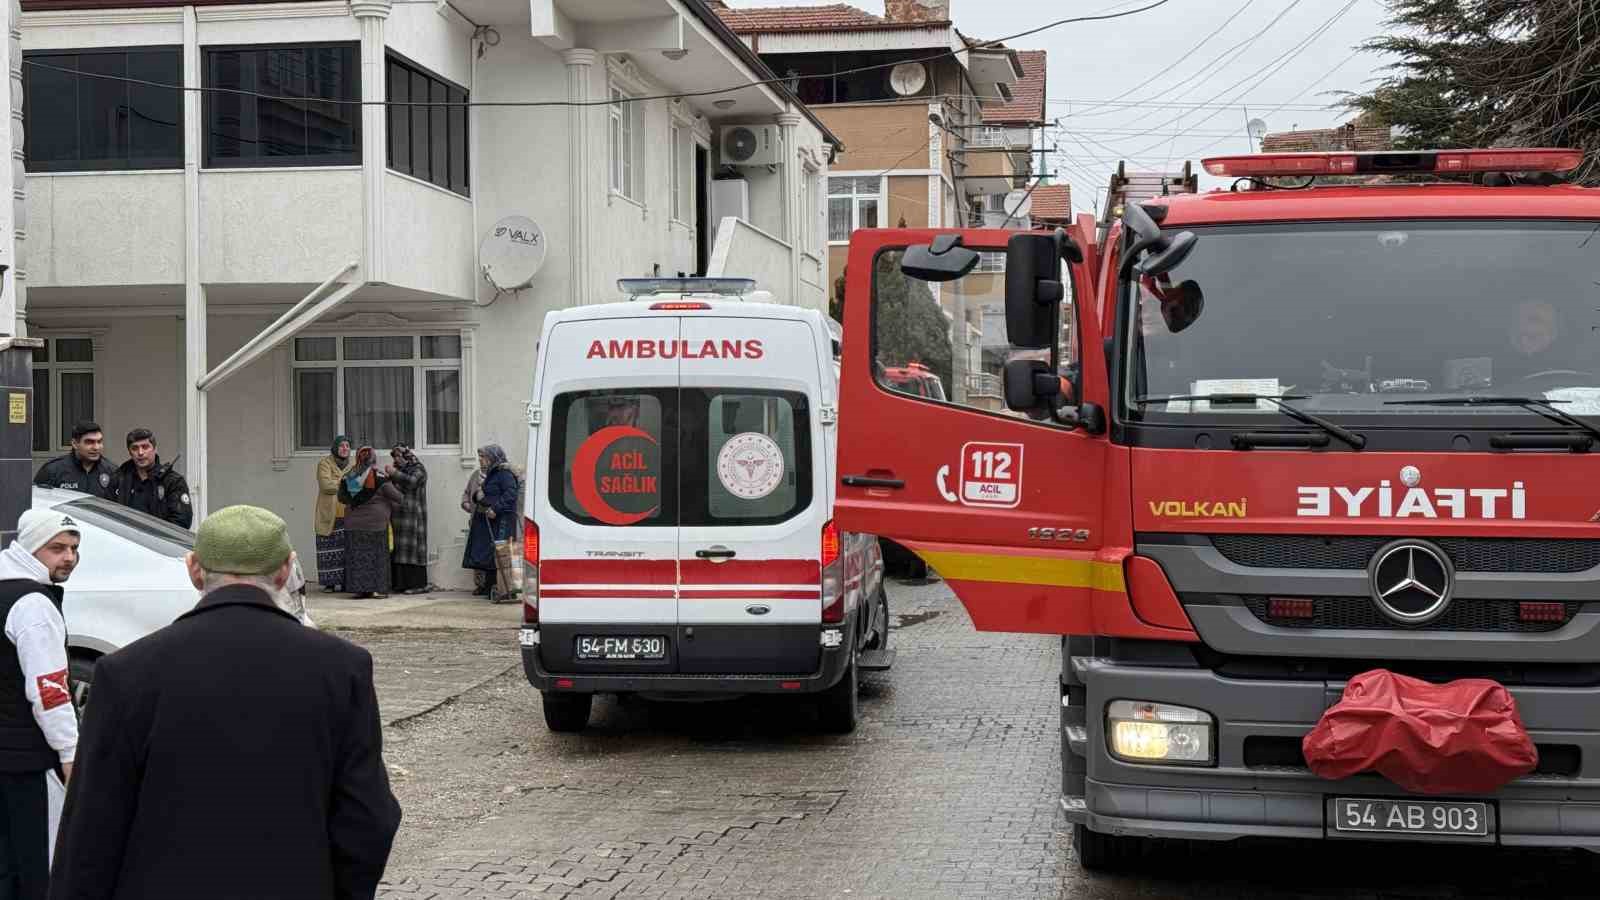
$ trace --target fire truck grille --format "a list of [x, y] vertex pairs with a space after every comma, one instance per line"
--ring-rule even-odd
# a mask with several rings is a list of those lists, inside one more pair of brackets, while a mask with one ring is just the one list
[[[1365, 569], [1379, 549], [1396, 538], [1388, 537], [1349, 536], [1212, 534], [1212, 545], [1234, 564], [1253, 567], [1309, 569]], [[1600, 540], [1448, 538], [1433, 541], [1446, 552], [1459, 572], [1543, 573], [1579, 573], [1600, 566]]]
[[1262, 622], [1277, 627], [1301, 629], [1342, 629], [1532, 633], [1550, 632], [1563, 627], [1583, 606], [1577, 602], [1566, 602], [1560, 621], [1523, 621], [1519, 615], [1519, 600], [1457, 600], [1439, 617], [1421, 626], [1410, 626], [1397, 623], [1380, 613], [1369, 597], [1329, 597], [1314, 599], [1314, 615], [1310, 618], [1272, 617], [1268, 611], [1268, 598], [1261, 596], [1244, 597], [1247, 608]]

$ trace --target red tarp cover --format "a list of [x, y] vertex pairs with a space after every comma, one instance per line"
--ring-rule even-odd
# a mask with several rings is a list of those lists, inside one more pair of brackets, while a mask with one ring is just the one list
[[1340, 701], [1327, 710], [1303, 740], [1303, 753], [1312, 771], [1324, 779], [1340, 779], [1371, 769], [1408, 791], [1424, 794], [1485, 794], [1536, 768], [1537, 752], [1521, 721], [1514, 698], [1504, 686], [1486, 679], [1461, 679], [1440, 686], [1378, 668], [1350, 679]]

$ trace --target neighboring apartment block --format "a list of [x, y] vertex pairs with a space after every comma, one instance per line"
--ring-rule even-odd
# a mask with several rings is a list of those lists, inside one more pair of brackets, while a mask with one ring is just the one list
[[[887, 0], [882, 17], [844, 4], [807, 7], [747, 7], [732, 0], [716, 5], [725, 21], [794, 91], [845, 144], [827, 180], [828, 279], [839, 302], [850, 235], [855, 229], [881, 227], [1030, 227], [1028, 190], [1037, 174], [1035, 149], [1045, 116], [1046, 53], [990, 45], [960, 32], [952, 20], [950, 0]], [[986, 287], [999, 278], [973, 278], [956, 285], [930, 285], [951, 325], [953, 361], [947, 390], [962, 402], [970, 391], [998, 404], [999, 382], [982, 360], [983, 347], [995, 340], [983, 334], [1001, 321], [994, 312], [998, 299]], [[978, 275], [1003, 273], [1003, 255], [986, 253]]]
[[[462, 534], [460, 493], [482, 443], [500, 443], [519, 464], [525, 453], [534, 348], [547, 310], [617, 299], [620, 276], [751, 275], [779, 302], [826, 308], [825, 178], [838, 141], [701, 0], [450, 0], [317, 0], [228, 3], [204, 0], [25, 0], [21, 23], [26, 99], [27, 227], [18, 252], [27, 333], [48, 340], [35, 362], [34, 449], [38, 462], [59, 452], [76, 419], [102, 422], [115, 458], [130, 427], [154, 428], [164, 457], [179, 456], [203, 510], [249, 500], [284, 514], [301, 555], [311, 560], [314, 468], [338, 433], [381, 449], [408, 442], [428, 465], [435, 581], [458, 584]], [[765, 142], [760, 159], [730, 159], [723, 138], [734, 127]], [[713, 184], [739, 186], [740, 203], [713, 199]]]

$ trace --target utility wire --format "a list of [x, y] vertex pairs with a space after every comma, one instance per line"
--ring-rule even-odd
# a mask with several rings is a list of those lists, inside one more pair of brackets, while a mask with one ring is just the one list
[[1065, 18], [992, 40], [975, 42], [961, 50], [944, 51], [915, 59], [869, 65], [833, 72], [758, 79], [727, 87], [613, 99], [587, 100], [433, 102], [429, 101], [347, 100], [274, 95], [244, 89], [177, 85], [124, 76], [87, 72], [24, 59], [24, 65], [87, 77], [185, 92], [214, 93], [285, 102], [311, 102], [340, 106], [475, 107], [563, 108], [607, 106], [616, 104], [690, 98], [725, 94], [760, 86], [785, 85], [798, 81], [831, 79], [868, 72], [885, 70], [910, 62], [931, 62], [959, 57], [963, 53], [996, 47], [1004, 43], [1070, 24], [1113, 20], [1133, 16], [1167, 5], [1173, 0], [1155, 0], [1147, 5], [1122, 11]]
[[1172, 63], [1138, 84], [1112, 98], [1073, 112], [1073, 116], [1085, 116], [1099, 109], [1113, 104], [1136, 93], [1154, 82], [1180, 65], [1195, 54], [1250, 7], [1256, 0], [1247, 0], [1244, 4], [1237, 9], [1214, 30], [1201, 39], [1197, 44], [1184, 53], [1179, 55]]

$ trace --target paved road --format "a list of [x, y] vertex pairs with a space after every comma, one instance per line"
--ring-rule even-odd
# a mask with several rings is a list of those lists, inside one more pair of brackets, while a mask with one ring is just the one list
[[1129, 877], [1088, 876], [1075, 866], [1058, 806], [1059, 772], [1056, 704], [1057, 642], [1049, 637], [978, 634], [943, 584], [894, 585], [896, 670], [864, 680], [864, 723], [851, 737], [818, 736], [801, 697], [686, 704], [599, 701], [591, 730], [581, 736], [552, 736], [543, 726], [536, 697], [518, 671], [493, 674], [515, 652], [511, 631], [353, 631], [377, 656], [383, 703], [404, 706], [406, 718], [387, 713], [387, 755], [407, 817], [380, 898], [650, 897], [654, 898], [949, 897], [1195, 898], [1600, 897], [1600, 874], [1587, 859], [1568, 854], [1449, 852], [1432, 848], [1258, 844], [1166, 848]]

